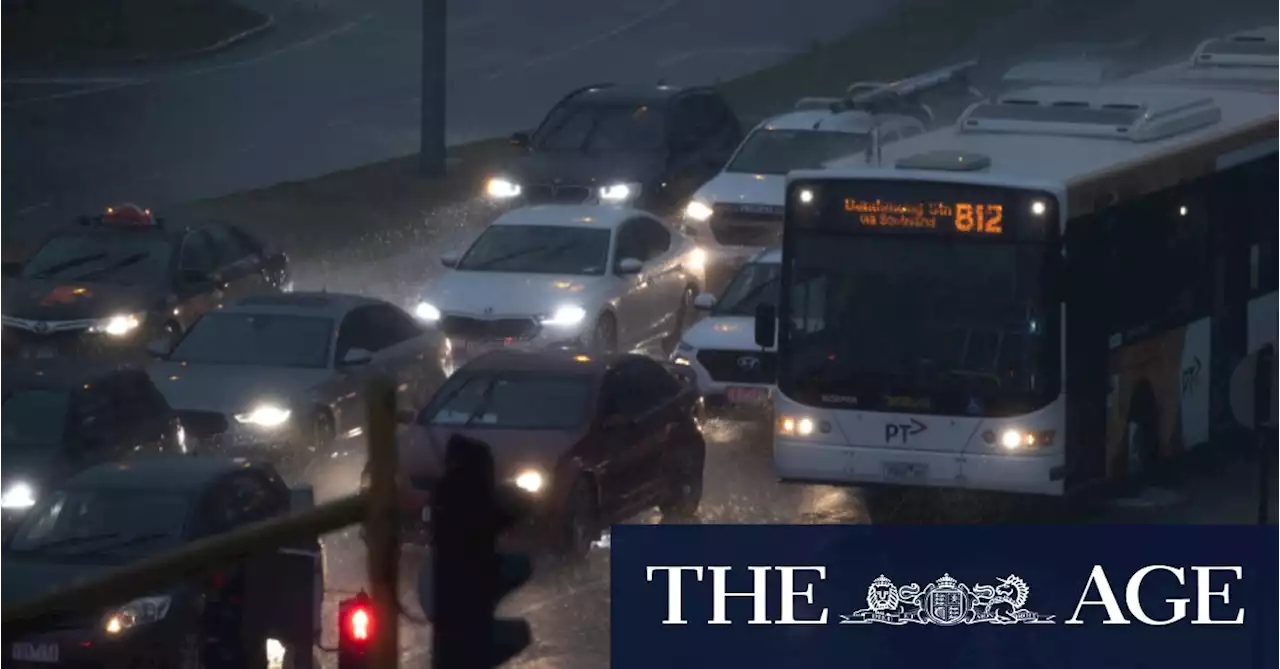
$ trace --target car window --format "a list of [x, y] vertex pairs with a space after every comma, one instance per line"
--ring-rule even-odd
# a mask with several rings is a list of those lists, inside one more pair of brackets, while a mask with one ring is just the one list
[[252, 471], [232, 475], [219, 482], [208, 499], [204, 509], [204, 520], [207, 526], [215, 532], [226, 531], [247, 524], [271, 518], [284, 510], [287, 500], [281, 499], [279, 492], [266, 478]]
[[241, 261], [253, 254], [257, 249], [243, 237], [235, 235], [228, 226], [218, 225], [211, 225], [206, 228], [214, 250], [215, 264], [220, 267], [233, 264]]
[[419, 416], [419, 425], [463, 425], [469, 422], [474, 426], [495, 429], [566, 430], [576, 429], [586, 422], [592, 399], [593, 381], [589, 373], [477, 370], [472, 372], [462, 372], [450, 378]]
[[345, 316], [339, 329], [337, 343], [335, 350], [335, 364], [340, 363], [352, 349], [362, 349], [374, 353], [382, 349], [384, 338], [379, 331], [374, 316], [369, 307], [362, 307], [351, 311]]
[[649, 398], [650, 406], [656, 406], [671, 400], [681, 392], [684, 387], [666, 369], [656, 362], [645, 358], [636, 358], [632, 364], [636, 366], [635, 377], [638, 384], [637, 391]]
[[334, 319], [322, 317], [212, 311], [203, 315], [179, 342], [169, 358], [177, 362], [216, 364], [257, 365], [277, 367], [326, 368], [328, 361], [329, 348], [334, 328]]
[[652, 256], [642, 230], [639, 225], [637, 219], [633, 219], [622, 224], [619, 228], [617, 234], [617, 246], [615, 256], [616, 261], [631, 258], [644, 262], [648, 261]]
[[208, 231], [203, 229], [194, 231], [188, 234], [183, 241], [180, 257], [179, 271], [213, 272], [216, 268], [217, 258], [215, 243]]
[[575, 102], [562, 105], [552, 112], [534, 139], [534, 148], [543, 151], [654, 151], [661, 149], [664, 131], [661, 112], [646, 105], [630, 105]]
[[170, 240], [151, 231], [123, 231], [80, 230], [54, 236], [45, 243], [23, 267], [22, 276], [28, 278], [73, 281], [91, 280], [98, 283], [137, 285], [157, 282], [168, 276], [172, 254], [172, 246]]
[[606, 267], [611, 232], [605, 229], [565, 225], [510, 225], [500, 224], [490, 226], [477, 238], [457, 265], [457, 270], [549, 274], [602, 275]]
[[411, 318], [401, 310], [389, 305], [367, 306], [369, 316], [379, 339], [379, 350], [400, 344], [423, 334], [424, 330]]
[[[664, 398], [655, 382], [652, 374], [647, 374], [642, 361], [631, 359], [620, 363], [607, 373], [602, 391], [600, 416], [605, 417], [620, 415], [635, 418], [647, 412], [659, 403]], [[659, 371], [666, 375], [660, 366]]]
[[701, 115], [698, 110], [695, 98], [683, 98], [674, 106], [672, 116], [672, 125], [669, 135], [670, 144], [671, 148], [677, 151], [688, 151], [697, 147], [700, 143], [701, 130], [700, 125]]
[[150, 377], [145, 372], [127, 371], [112, 376], [111, 391], [116, 419], [121, 425], [153, 427], [155, 423], [167, 419], [168, 407], [163, 397], [150, 381]]
[[91, 449], [108, 448], [115, 445], [120, 439], [121, 422], [117, 414], [117, 404], [114, 397], [115, 387], [110, 379], [104, 379], [87, 385], [74, 396], [72, 425], [83, 447]]
[[772, 129], [766, 126], [755, 130], [749, 135], [726, 168], [726, 172], [784, 175], [790, 171], [798, 169], [818, 168], [829, 161], [864, 152], [870, 140], [868, 134], [825, 130]]
[[175, 546], [181, 542], [187, 523], [192, 498], [183, 493], [125, 489], [73, 489], [53, 492], [38, 504], [29, 517], [23, 520], [8, 548], [15, 552], [42, 550], [61, 553], [106, 552], [148, 553]]
[[31, 389], [19, 391], [6, 395], [0, 415], [4, 448], [6, 452], [12, 453], [14, 449], [41, 448], [60, 443], [66, 433], [71, 407], [71, 394], [64, 390]]
[[638, 229], [638, 233], [643, 242], [648, 258], [657, 258], [671, 249], [671, 233], [660, 223], [650, 218], [639, 218], [634, 220]]

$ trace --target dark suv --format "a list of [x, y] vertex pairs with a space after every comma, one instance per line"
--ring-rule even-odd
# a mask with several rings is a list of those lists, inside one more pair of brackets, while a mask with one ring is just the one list
[[685, 199], [720, 170], [743, 137], [742, 127], [727, 103], [713, 88], [599, 84], [572, 91], [557, 103], [533, 133], [515, 133], [510, 142], [524, 152], [486, 182], [486, 195], [495, 202], [526, 204], [596, 202], [622, 204], [657, 211], [667, 210]]

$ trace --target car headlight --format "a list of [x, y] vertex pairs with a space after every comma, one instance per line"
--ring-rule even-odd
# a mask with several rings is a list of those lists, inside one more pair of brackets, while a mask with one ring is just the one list
[[559, 326], [570, 326], [579, 324], [586, 318], [586, 310], [577, 306], [561, 306], [554, 311], [550, 316], [542, 317], [541, 322], [546, 325]]
[[514, 484], [521, 489], [531, 493], [537, 493], [543, 488], [545, 481], [543, 474], [539, 471], [531, 469], [520, 471], [513, 480]]
[[695, 200], [691, 200], [685, 208], [684, 213], [687, 217], [697, 221], [706, 221], [712, 216], [713, 212], [712, 208], [708, 205], [702, 202]]
[[143, 314], [123, 314], [101, 319], [89, 328], [90, 332], [102, 333], [113, 336], [120, 337], [128, 335], [138, 328], [142, 324]]
[[634, 182], [628, 182], [626, 183], [613, 183], [600, 188], [599, 192], [599, 196], [602, 201], [609, 202], [625, 202], [633, 199], [639, 196], [642, 190], [642, 184]]
[[138, 598], [111, 611], [106, 615], [103, 623], [105, 631], [109, 634], [114, 635], [122, 633], [132, 628], [156, 622], [165, 618], [170, 607], [171, 599], [169, 595]]
[[0, 505], [5, 509], [25, 509], [34, 506], [36, 500], [34, 487], [30, 484], [23, 482], [16, 482], [7, 487], [3, 490], [2, 499]]
[[273, 404], [261, 404], [242, 414], [236, 414], [235, 418], [238, 422], [266, 427], [277, 427], [289, 420], [291, 413], [289, 409]]
[[419, 318], [425, 321], [432, 322], [438, 321], [441, 317], [441, 313], [439, 309], [430, 303], [424, 302], [419, 302], [415, 309], [415, 315]]
[[522, 190], [520, 185], [508, 179], [500, 177], [490, 178], [486, 183], [485, 190], [487, 196], [496, 199], [508, 199], [517, 197], [521, 194]]
[[696, 271], [701, 271], [705, 269], [707, 260], [707, 253], [705, 249], [699, 248], [695, 248], [687, 254], [686, 264], [689, 269]]

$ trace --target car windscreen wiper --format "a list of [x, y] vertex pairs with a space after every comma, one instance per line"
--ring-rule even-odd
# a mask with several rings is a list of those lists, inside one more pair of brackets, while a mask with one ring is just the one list
[[459, 266], [459, 269], [468, 270], [482, 270], [510, 260], [542, 252], [552, 255], [570, 249], [577, 245], [577, 242], [569, 242], [555, 246], [540, 246], [527, 248], [480, 262], [470, 266]]
[[478, 401], [475, 409], [470, 415], [462, 428], [470, 428], [476, 420], [483, 416], [488, 409], [500, 377], [497, 375], [493, 375]]
[[43, 543], [24, 549], [15, 549], [21, 552], [43, 552], [48, 550], [62, 548], [87, 542], [112, 539], [119, 537], [121, 533], [113, 531], [89, 534], [81, 534], [69, 536]]
[[104, 252], [91, 254], [74, 258], [51, 265], [37, 272], [31, 274], [31, 278], [48, 278], [61, 271], [67, 269], [105, 258], [108, 254]]
[[171, 537], [170, 533], [160, 532], [149, 532], [140, 534], [123, 536], [120, 541], [112, 542], [105, 544], [100, 544], [92, 547], [92, 552], [103, 552], [117, 550], [123, 548], [140, 545], [152, 542], [157, 540]]
[[116, 262], [101, 268], [92, 271], [75, 278], [74, 281], [84, 281], [127, 266], [135, 264], [150, 256], [148, 252], [141, 252], [127, 256]]

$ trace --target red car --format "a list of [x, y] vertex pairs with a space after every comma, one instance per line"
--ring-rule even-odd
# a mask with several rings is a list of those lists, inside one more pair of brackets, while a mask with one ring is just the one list
[[454, 433], [485, 441], [492, 449], [498, 481], [518, 488], [535, 500], [536, 515], [515, 539], [573, 558], [582, 558], [607, 527], [657, 506], [667, 519], [691, 517], [697, 511], [702, 495], [705, 444], [696, 419], [699, 407], [696, 387], [683, 371], [638, 355], [617, 354], [596, 357], [570, 352], [531, 352], [497, 351], [475, 359], [451, 376], [400, 435], [400, 471], [404, 473], [402, 500], [407, 522], [406, 539], [422, 543], [430, 534], [430, 493], [442, 471], [445, 445]]

